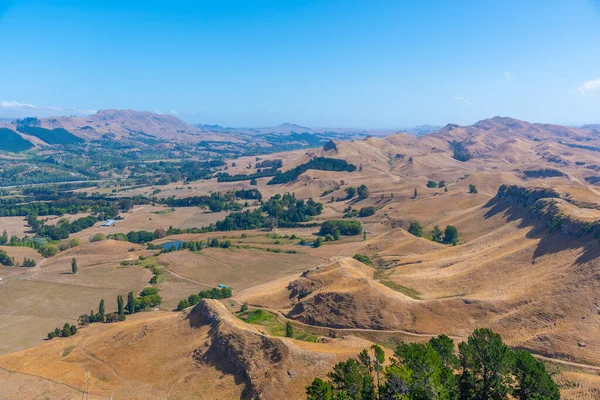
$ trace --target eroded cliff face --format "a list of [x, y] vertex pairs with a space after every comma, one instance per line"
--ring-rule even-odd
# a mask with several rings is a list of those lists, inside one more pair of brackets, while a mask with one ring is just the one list
[[212, 364], [226, 372], [235, 374], [245, 381], [246, 387], [243, 398], [250, 399], [276, 400], [283, 399], [295, 399], [304, 393], [303, 389], [316, 376], [321, 375], [332, 366], [335, 358], [328, 354], [304, 350], [290, 339], [268, 336], [258, 331], [251, 326], [239, 320], [229, 312], [223, 304], [215, 300], [204, 300], [189, 311], [188, 318], [192, 324], [210, 324], [208, 339], [203, 347], [197, 349], [194, 353], [194, 357], [198, 362]]
[[575, 205], [562, 198], [556, 190], [548, 188], [530, 188], [514, 185], [503, 185], [499, 188], [496, 198], [507, 202], [508, 203], [518, 205], [526, 208], [528, 217], [541, 221], [552, 233], [559, 233], [570, 237], [577, 238], [592, 234], [596, 238], [600, 237], [600, 214], [597, 210], [582, 208]]
[[496, 196], [498, 198], [506, 201], [512, 204], [517, 204], [526, 207], [530, 206], [540, 199], [560, 198], [559, 194], [555, 189], [536, 187], [531, 188], [515, 185], [501, 185]]

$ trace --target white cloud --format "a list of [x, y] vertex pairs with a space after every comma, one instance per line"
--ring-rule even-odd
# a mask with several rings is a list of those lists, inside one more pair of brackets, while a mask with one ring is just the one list
[[465, 107], [466, 106], [474, 105], [475, 103], [467, 99], [462, 96], [455, 96], [453, 99], [458, 102], [462, 103]]
[[0, 108], [7, 109], [31, 109], [35, 108], [35, 106], [31, 104], [22, 103], [15, 101], [2, 100], [1, 102], [0, 100]]
[[582, 84], [578, 89], [580, 93], [590, 95], [600, 94], [600, 77], [599, 79], [587, 81]]
[[505, 72], [504, 75], [507, 81], [511, 81], [513, 77], [511, 73], [509, 72]]
[[10, 100], [0, 100], [0, 117], [7, 117], [11, 118], [32, 116], [39, 117], [62, 116], [60, 115], [74, 116], [72, 115], [81, 116], [86, 116], [95, 113], [97, 110], [70, 108], [65, 108], [53, 106], [37, 105]]

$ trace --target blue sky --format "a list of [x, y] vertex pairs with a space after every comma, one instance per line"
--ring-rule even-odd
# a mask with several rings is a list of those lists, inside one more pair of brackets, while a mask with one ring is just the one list
[[230, 126], [268, 126], [287, 121], [310, 126], [396, 128], [422, 124], [470, 123], [499, 114], [532, 121], [571, 124], [600, 122], [600, 0], [462, 1], [307, 1], [232, 0], [198, 1], [36, 1], [0, 0], [0, 116], [80, 114], [99, 109], [126, 108], [174, 114], [189, 122], [214, 123]]

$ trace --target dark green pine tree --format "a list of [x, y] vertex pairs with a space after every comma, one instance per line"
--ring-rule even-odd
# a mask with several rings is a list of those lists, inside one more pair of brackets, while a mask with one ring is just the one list
[[130, 291], [128, 294], [127, 307], [126, 305], [127, 310], [130, 315], [134, 313], [135, 311], [135, 306], [134, 304], [135, 300], [133, 292]]
[[117, 297], [118, 312], [119, 316], [125, 315], [124, 314], [124, 301], [122, 295], [119, 294]]
[[76, 274], [78, 270], [77, 262], [75, 258], [72, 258], [71, 265], [73, 275], [74, 274]]
[[101, 299], [100, 303], [99, 304], [99, 313], [98, 311], [99, 318], [99, 322], [103, 322], [104, 321], [105, 311], [105, 304], [104, 299]]

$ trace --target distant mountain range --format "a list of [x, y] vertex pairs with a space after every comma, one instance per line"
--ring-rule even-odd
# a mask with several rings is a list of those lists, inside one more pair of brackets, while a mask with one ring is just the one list
[[455, 134], [460, 131], [471, 135], [477, 132], [492, 132], [503, 135], [523, 134], [532, 136], [550, 134], [560, 137], [578, 138], [580, 141], [598, 134], [600, 125], [585, 125], [579, 128], [545, 124], [533, 124], [504, 117], [497, 117], [480, 121], [473, 125], [465, 127], [453, 124], [442, 127], [431, 125], [423, 125], [401, 130], [386, 130], [343, 128], [324, 128], [306, 127], [291, 123], [284, 123], [273, 127], [253, 128], [236, 128], [205, 124], [191, 125], [171, 115], [162, 115], [143, 111], [110, 109], [99, 111], [87, 117], [26, 118], [18, 120], [0, 119], [0, 150], [15, 152], [33, 148], [46, 148], [54, 146], [107, 141], [144, 148], [150, 146], [192, 143], [213, 150], [218, 146], [243, 147], [249, 145], [281, 150], [288, 150], [294, 148], [316, 146], [328, 140], [343, 140], [360, 139], [371, 136], [378, 137], [388, 136], [400, 131], [416, 137], [427, 135], [443, 136], [448, 140], [458, 139]]

